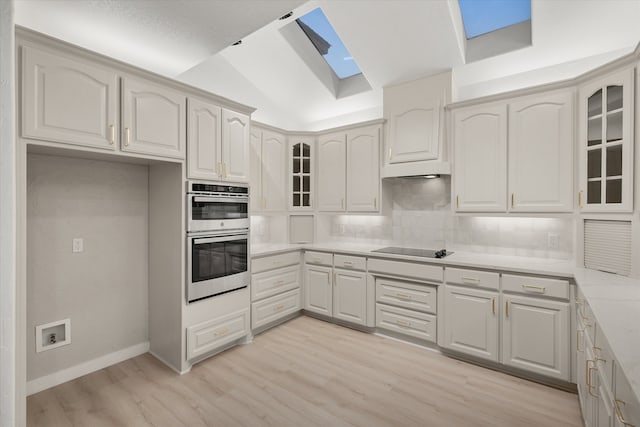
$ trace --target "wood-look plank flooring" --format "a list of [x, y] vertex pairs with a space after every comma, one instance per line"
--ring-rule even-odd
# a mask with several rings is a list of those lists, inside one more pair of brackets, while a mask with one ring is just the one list
[[179, 376], [149, 354], [142, 355], [31, 396], [27, 400], [29, 426], [364, 426], [368, 427], [381, 426], [582, 426], [577, 395], [452, 359], [424, 349], [306, 317], [300, 317], [255, 337], [253, 344], [236, 347], [194, 366], [190, 373]]

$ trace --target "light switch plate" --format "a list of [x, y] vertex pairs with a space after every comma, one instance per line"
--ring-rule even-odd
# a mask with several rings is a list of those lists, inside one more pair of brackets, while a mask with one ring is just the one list
[[74, 238], [72, 241], [72, 252], [74, 253], [78, 253], [83, 252], [83, 239], [81, 238]]

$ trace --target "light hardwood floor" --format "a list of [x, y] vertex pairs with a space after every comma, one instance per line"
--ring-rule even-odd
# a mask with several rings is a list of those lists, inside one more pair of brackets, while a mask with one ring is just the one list
[[148, 353], [28, 397], [28, 426], [367, 426], [582, 426], [582, 421], [576, 395], [452, 359], [424, 349], [306, 317], [300, 317], [256, 337], [252, 344], [234, 348], [194, 366], [190, 373], [179, 377]]

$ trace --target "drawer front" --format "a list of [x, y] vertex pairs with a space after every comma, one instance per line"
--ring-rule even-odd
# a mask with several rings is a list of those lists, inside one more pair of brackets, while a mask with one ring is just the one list
[[251, 297], [252, 301], [257, 301], [283, 292], [289, 290], [300, 287], [300, 268], [297, 264], [289, 267], [260, 273], [252, 275], [251, 286]]
[[280, 254], [251, 259], [251, 273], [257, 273], [300, 263], [300, 251], [291, 252]]
[[436, 316], [396, 307], [389, 306], [384, 304], [376, 304], [376, 327], [388, 330], [432, 342], [436, 342]]
[[[622, 370], [616, 364], [615, 373], [615, 384], [614, 403], [616, 406], [615, 416], [618, 423], [613, 423], [617, 426], [628, 425], [640, 426], [640, 403], [636, 398], [635, 394]], [[627, 423], [629, 424], [623, 424], [623, 420]]]
[[338, 268], [349, 269], [364, 271], [366, 270], [366, 258], [364, 257], [335, 254], [333, 260], [334, 266]]
[[549, 297], [560, 298], [566, 300], [570, 299], [570, 293], [569, 282], [565, 280], [543, 278], [519, 275], [502, 274], [502, 290], [505, 291], [523, 294], [532, 295], [539, 297]]
[[220, 318], [207, 321], [197, 324], [187, 328], [187, 359], [190, 360], [208, 353], [245, 336], [249, 333], [249, 310], [245, 309]]
[[490, 272], [467, 269], [451, 268], [447, 267], [445, 270], [445, 280], [447, 284], [451, 284], [499, 290], [500, 284], [499, 274], [494, 272]]
[[397, 276], [402, 276], [417, 279], [423, 281], [437, 282], [440, 283], [443, 281], [443, 267], [434, 265], [381, 259], [373, 258], [369, 258], [367, 262], [367, 267], [370, 272], [375, 272]]
[[436, 287], [424, 285], [420, 285], [391, 279], [381, 278], [376, 278], [376, 301], [378, 302], [406, 308], [428, 313], [436, 314], [437, 298], [436, 291]]
[[300, 289], [295, 289], [285, 293], [271, 297], [261, 301], [252, 304], [252, 318], [251, 323], [252, 330], [275, 321], [298, 311], [301, 310]]
[[322, 265], [329, 266], [333, 266], [333, 254], [331, 253], [310, 251], [305, 251], [304, 257], [305, 263], [310, 264]]

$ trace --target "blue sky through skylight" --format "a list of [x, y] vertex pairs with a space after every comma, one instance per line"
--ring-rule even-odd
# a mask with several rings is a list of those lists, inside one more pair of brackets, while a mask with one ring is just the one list
[[532, 19], [531, 18], [531, 0], [458, 0], [459, 2], [464, 27], [467, 40], [502, 28], [503, 28]]
[[337, 34], [320, 8], [316, 8], [298, 19], [309, 27], [331, 45], [327, 54], [322, 56], [341, 80], [361, 73], [361, 71], [349, 52]]

